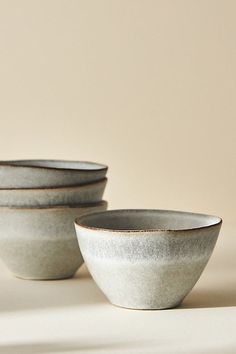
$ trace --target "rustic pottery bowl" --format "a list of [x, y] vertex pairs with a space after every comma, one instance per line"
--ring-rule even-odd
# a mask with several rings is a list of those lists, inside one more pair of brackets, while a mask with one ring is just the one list
[[67, 206], [32, 208], [10, 208], [4, 207], [0, 208], [0, 256], [8, 268], [15, 276], [26, 279], [44, 280], [51, 279], [61, 279], [73, 276], [83, 262], [75, 232], [73, 222], [77, 216], [96, 211], [106, 210], [107, 206], [107, 202], [103, 201], [96, 204], [84, 206]]
[[91, 162], [54, 160], [14, 160], [12, 161], [0, 161], [0, 188], [31, 188], [54, 187], [61, 187], [85, 184], [95, 182], [105, 178], [108, 168], [106, 165]]
[[220, 229], [222, 221], [219, 217], [176, 211], [154, 210], [112, 210], [114, 211], [101, 212], [76, 219], [75, 225], [81, 252], [89, 270], [95, 281], [113, 305], [135, 309], [160, 309], [171, 308], [179, 305], [196, 283], [205, 267], [213, 251]]
[[101, 201], [104, 191], [106, 184], [107, 180], [106, 178], [102, 180], [94, 183], [84, 185], [68, 187], [59, 187], [27, 189], [0, 189], [0, 206], [29, 206], [52, 205], [61, 205], [82, 204], [95, 203]]

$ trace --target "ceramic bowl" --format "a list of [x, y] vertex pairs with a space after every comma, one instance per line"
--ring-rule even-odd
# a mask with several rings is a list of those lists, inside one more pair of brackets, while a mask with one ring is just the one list
[[179, 305], [198, 280], [210, 257], [216, 242], [220, 229], [222, 221], [219, 217], [175, 211], [155, 210], [114, 210], [81, 217], [77, 219], [75, 225], [80, 248], [86, 264], [95, 281], [113, 305], [135, 309], [160, 309], [171, 308]]
[[0, 161], [0, 188], [31, 188], [54, 187], [60, 187], [85, 184], [95, 182], [105, 178], [108, 168], [107, 166], [101, 164], [90, 162], [56, 160], [15, 160], [11, 161]]
[[92, 212], [106, 210], [107, 206], [107, 202], [103, 201], [97, 204], [86, 206], [47, 207], [37, 208], [0, 208], [0, 256], [8, 268], [15, 276], [26, 279], [44, 280], [49, 279], [59, 279], [71, 277], [76, 272], [83, 262], [75, 232], [73, 223], [75, 218], [81, 215]]
[[105, 188], [107, 180], [105, 178], [101, 181], [85, 185], [66, 187], [45, 188], [29, 189], [0, 189], [0, 206], [24, 206], [57, 205], [86, 204], [91, 203], [95, 203], [101, 201]]

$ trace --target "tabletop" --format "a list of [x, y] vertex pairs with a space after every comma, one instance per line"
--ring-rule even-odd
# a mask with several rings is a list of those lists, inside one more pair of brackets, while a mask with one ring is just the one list
[[224, 225], [212, 257], [196, 286], [185, 299], [181, 306], [175, 309], [155, 311], [145, 311], [129, 310], [115, 307], [110, 304], [91, 278], [84, 265], [73, 279], [54, 281], [31, 281], [14, 278], [8, 271], [2, 262], [0, 265], [0, 354], [19, 354], [108, 353], [112, 354], [125, 353], [132, 353], [217, 354], [236, 354], [236, 277], [235, 273], [236, 265], [235, 249], [236, 243], [235, 231], [236, 227]]

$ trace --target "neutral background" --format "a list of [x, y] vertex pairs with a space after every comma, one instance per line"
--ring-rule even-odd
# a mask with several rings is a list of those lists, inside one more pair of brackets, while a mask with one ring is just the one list
[[58, 282], [26, 282], [13, 278], [1, 263], [0, 320], [0, 354], [89, 353], [154, 353], [235, 354], [236, 302], [235, 252], [236, 242], [236, 98], [236, 1], [232, 0], [49, 0], [0, 0], [0, 159], [47, 158], [90, 160], [109, 164], [109, 180], [105, 196], [111, 208], [164, 208], [204, 212], [223, 216], [224, 224], [215, 252], [205, 272], [180, 309], [158, 312], [127, 311], [112, 307], [85, 272], [70, 280]]
[[148, 0], [53, 0], [0, 0], [0, 158], [57, 158], [91, 160], [107, 163], [110, 167], [109, 180], [106, 196], [112, 208], [166, 208], [199, 211], [221, 215], [227, 223], [235, 221], [236, 195], [236, 25], [236, 1]]

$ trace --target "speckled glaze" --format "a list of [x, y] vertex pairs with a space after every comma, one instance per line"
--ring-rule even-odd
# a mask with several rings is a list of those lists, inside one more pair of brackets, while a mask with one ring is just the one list
[[28, 206], [61, 205], [82, 204], [95, 203], [101, 201], [106, 185], [107, 179], [104, 179], [101, 181], [85, 185], [69, 187], [44, 188], [30, 189], [0, 189], [0, 206]]
[[0, 188], [34, 188], [57, 187], [61, 187], [91, 183], [104, 179], [108, 169], [106, 165], [90, 162], [57, 160], [14, 160], [10, 161], [0, 161]]
[[81, 217], [76, 219], [75, 226], [81, 251], [88, 268], [95, 281], [112, 304], [126, 308], [139, 309], [160, 309], [171, 308], [179, 305], [198, 280], [208, 261], [214, 248], [222, 222], [220, 218], [212, 216], [174, 211], [154, 210], [114, 210]]
[[106, 210], [108, 203], [104, 201], [99, 203], [87, 206], [60, 207], [24, 208], [0, 208], [0, 256], [8, 268], [15, 276], [26, 279], [42, 280], [67, 278], [73, 276], [83, 262], [73, 224], [75, 217], [96, 211]]

